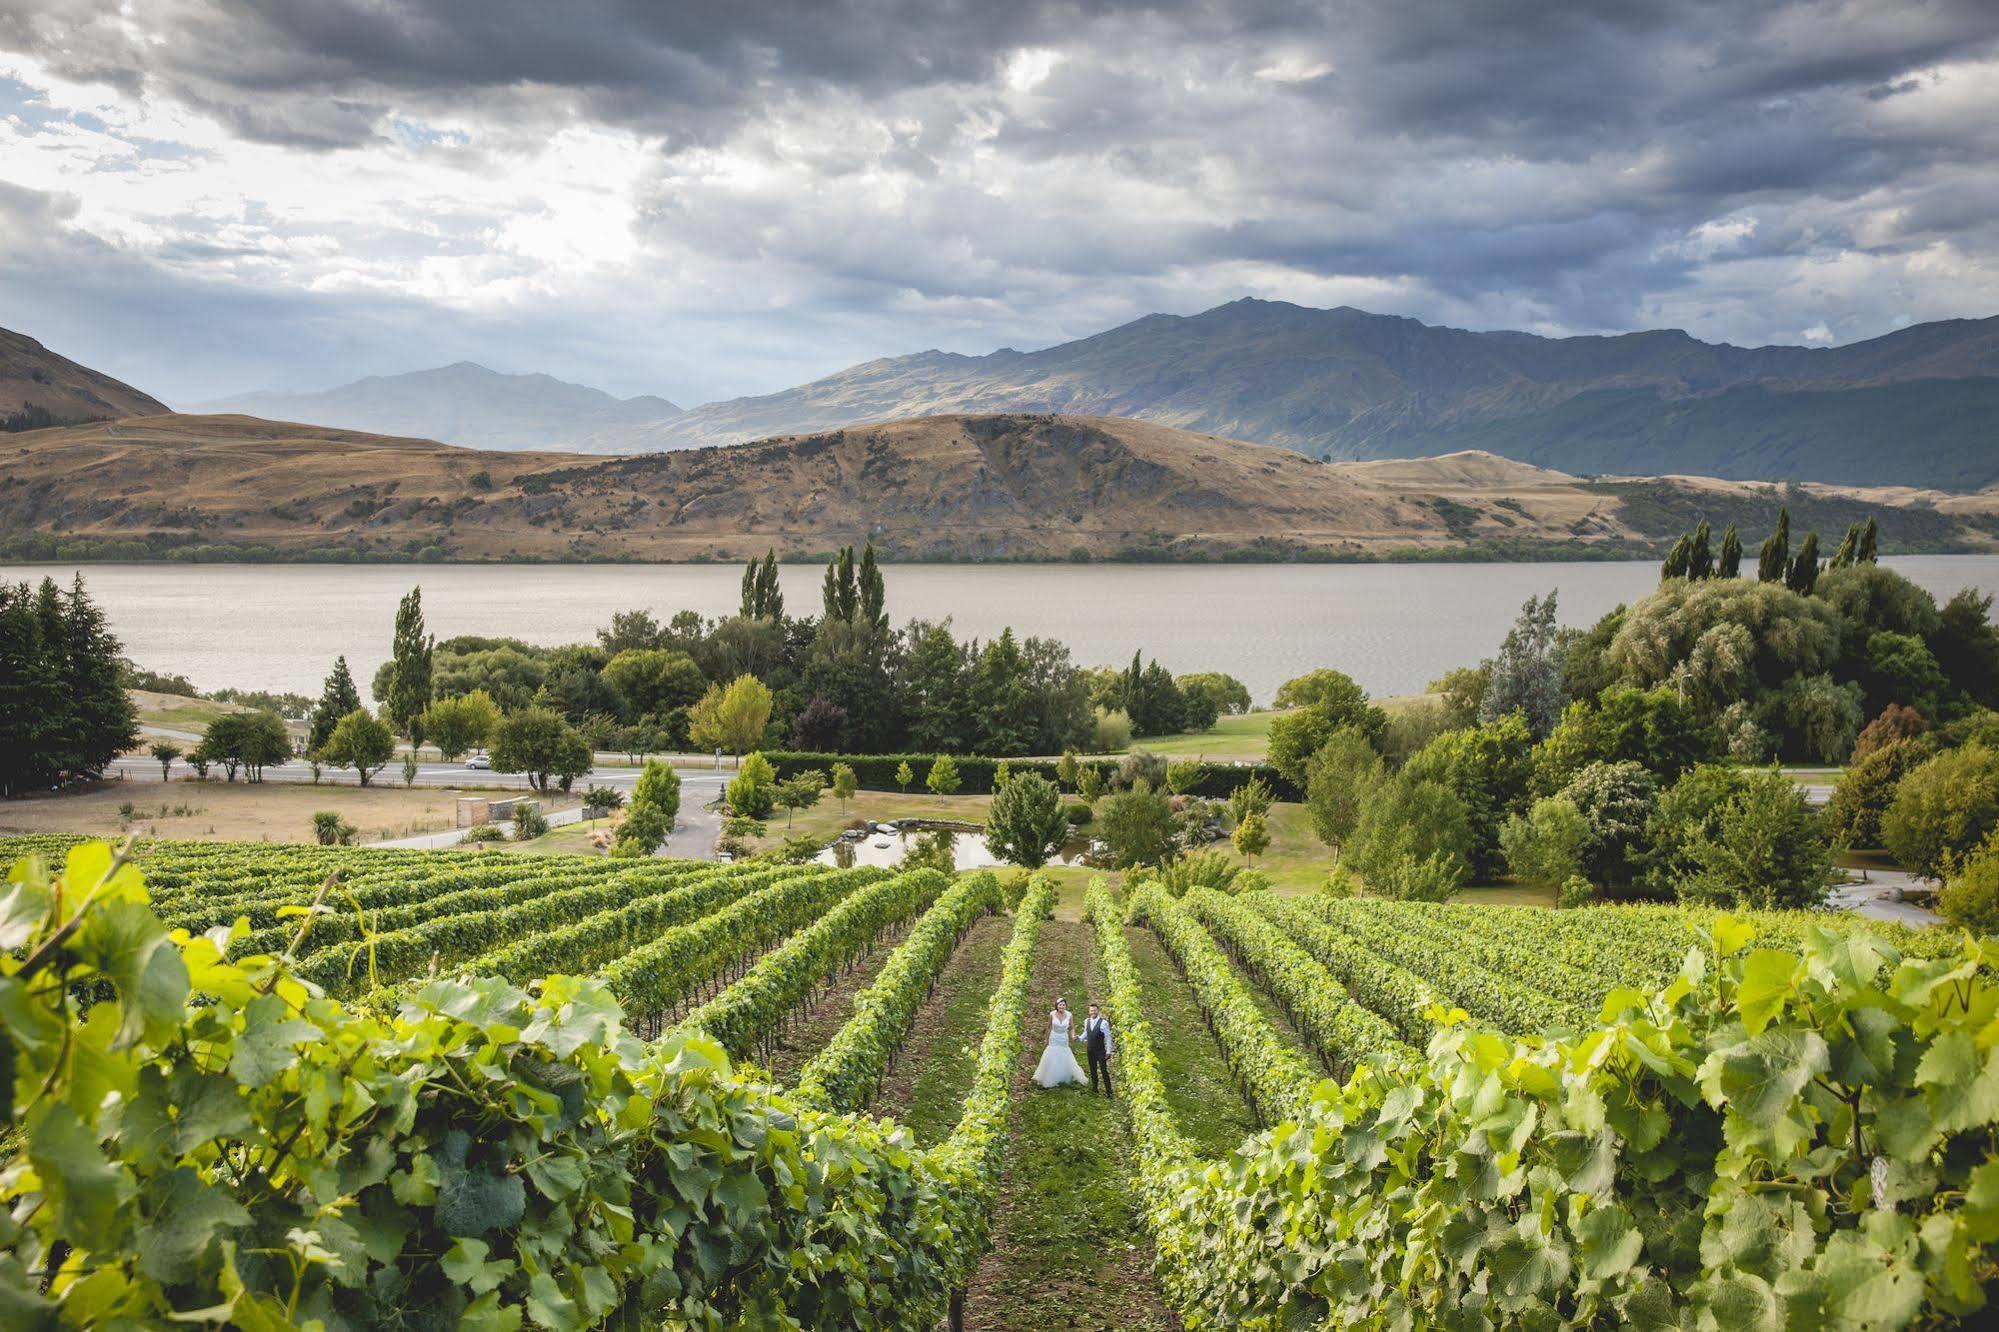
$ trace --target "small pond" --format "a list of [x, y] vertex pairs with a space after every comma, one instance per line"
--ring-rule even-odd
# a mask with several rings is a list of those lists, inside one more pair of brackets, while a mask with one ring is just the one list
[[[882, 830], [872, 831], [857, 839], [836, 841], [816, 857], [818, 862], [842, 867], [861, 866], [895, 867], [921, 838], [945, 839], [951, 847], [956, 869], [963, 870], [998, 867], [1004, 863], [989, 853], [981, 832], [960, 829], [938, 828], [924, 829], [910, 828], [897, 831]], [[1088, 839], [1078, 839], [1065, 845], [1051, 863], [1083, 865], [1090, 846]]]

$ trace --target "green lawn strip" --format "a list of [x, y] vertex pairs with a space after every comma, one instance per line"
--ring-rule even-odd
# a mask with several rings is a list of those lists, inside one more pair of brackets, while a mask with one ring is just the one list
[[1283, 1008], [1268, 991], [1254, 971], [1237, 962], [1236, 970], [1254, 1002], [1285, 1042], [1298, 1052], [1301, 1057], [1316, 1070], [1328, 1076], [1335, 1076], [1336, 1071], [1320, 1056], [1303, 1036]]
[[992, 994], [999, 981], [1002, 956], [1014, 928], [1011, 917], [993, 914], [975, 923], [941, 972], [934, 992], [918, 1012], [898, 1057], [868, 1112], [894, 1118], [908, 1126], [922, 1145], [933, 1146], [947, 1138], [955, 1128], [976, 1069], [977, 1049], [983, 1036]]
[[803, 1007], [791, 1014], [777, 1040], [775, 1053], [765, 1069], [779, 1085], [789, 1087], [805, 1064], [824, 1047], [833, 1035], [853, 1016], [853, 997], [872, 983], [913, 924], [915, 917], [899, 926], [819, 987]]
[[1102, 979], [1089, 926], [1055, 919], [1045, 924], [1038, 947], [1010, 1141], [993, 1241], [967, 1293], [966, 1325], [973, 1329], [1080, 1330], [1170, 1329], [1177, 1326], [1151, 1274], [1152, 1251], [1131, 1185], [1133, 1148], [1122, 1103], [1070, 1088], [1044, 1092], [1030, 1079], [1046, 1045], [1047, 1011], [1060, 994], [1080, 1013]]
[[1205, 1157], [1219, 1157], [1234, 1149], [1260, 1126], [1241, 1094], [1193, 993], [1156, 935], [1150, 929], [1133, 928], [1126, 930], [1127, 944], [1140, 978], [1146, 1019], [1150, 1025], [1162, 1076], [1178, 1127]]

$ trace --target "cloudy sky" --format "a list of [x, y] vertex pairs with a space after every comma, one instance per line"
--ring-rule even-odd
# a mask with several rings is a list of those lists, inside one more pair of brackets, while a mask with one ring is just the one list
[[464, 359], [692, 402], [783, 387], [862, 359], [935, 347], [967, 352], [1047, 345], [1157, 310], [1186, 313], [1246, 295], [1557, 334], [1679, 325], [1710, 341], [1846, 343], [1929, 318], [1999, 314], [1999, 4], [1984, 0], [1340, 0], [1138, 5], [1092, 0], [0, 0], [0, 322], [182, 405], [254, 387], [300, 389]]

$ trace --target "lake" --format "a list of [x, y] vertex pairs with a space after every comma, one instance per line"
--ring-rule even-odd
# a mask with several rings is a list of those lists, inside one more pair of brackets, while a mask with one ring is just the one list
[[[890, 565], [884, 570], [894, 622], [951, 617], [960, 636], [992, 637], [1004, 629], [1063, 640], [1083, 665], [1124, 664], [1138, 648], [1176, 672], [1223, 669], [1241, 679], [1263, 704], [1281, 682], [1316, 666], [1337, 666], [1378, 696], [1414, 692], [1445, 671], [1493, 653], [1526, 597], [1557, 589], [1563, 623], [1586, 626], [1615, 605], [1645, 596], [1657, 583], [1657, 564], [1648, 562], [1300, 565]], [[726, 615], [738, 605], [740, 568], [724, 565], [268, 565], [105, 564], [82, 566], [86, 584], [134, 661], [154, 670], [183, 674], [204, 690], [226, 686], [317, 694], [335, 656], [345, 653], [363, 690], [388, 653], [397, 600], [413, 585], [422, 585], [427, 625], [438, 637], [474, 633], [552, 644], [589, 640], [618, 611], [645, 607], [663, 620], [679, 609]], [[1999, 556], [1905, 556], [1884, 560], [1943, 599], [1966, 585], [1999, 594]], [[784, 566], [780, 580], [790, 608], [817, 614], [822, 565]], [[76, 565], [0, 566], [9, 580], [70, 580]]]

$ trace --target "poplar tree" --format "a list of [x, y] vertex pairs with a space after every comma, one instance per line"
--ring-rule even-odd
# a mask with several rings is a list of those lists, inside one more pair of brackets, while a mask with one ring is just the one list
[[1791, 526], [1787, 507], [1781, 507], [1775, 532], [1762, 543], [1760, 550], [1758, 577], [1760, 582], [1771, 583], [1785, 581], [1790, 565], [1789, 532]]
[[431, 702], [434, 638], [426, 636], [419, 587], [415, 587], [401, 600], [396, 619], [392, 649], [390, 680], [385, 702], [387, 719], [396, 730], [409, 738], [413, 746], [421, 744], [423, 738], [421, 716]]
[[1724, 534], [1716, 571], [1716, 577], [1731, 579], [1738, 577], [1743, 549], [1737, 526], [1731, 521]]

